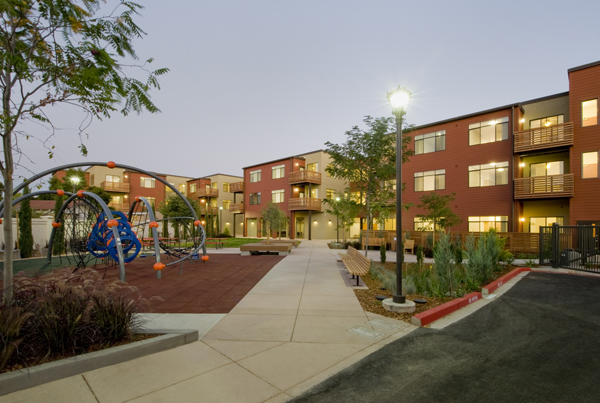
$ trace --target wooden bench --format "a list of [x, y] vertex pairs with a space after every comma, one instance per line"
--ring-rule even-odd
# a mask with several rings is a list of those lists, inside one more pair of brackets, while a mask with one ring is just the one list
[[283, 243], [269, 245], [261, 243], [251, 243], [240, 246], [241, 255], [246, 256], [251, 255], [251, 252], [276, 252], [280, 255], [288, 255], [293, 247], [294, 246], [290, 243], [283, 244]]
[[404, 251], [410, 250], [410, 254], [414, 254], [414, 242], [416, 241], [409, 239], [405, 239], [404, 242]]
[[369, 246], [377, 246], [381, 247], [386, 243], [386, 239], [384, 238], [369, 238], [368, 243], [367, 245], [366, 240], [366, 238], [363, 238], [363, 250], [364, 250]]
[[[300, 243], [300, 241], [293, 240], [279, 240], [271, 239], [270, 242], [272, 244], [292, 244], [294, 248], [295, 247], [297, 248]], [[266, 244], [267, 242], [267, 240], [263, 240], [258, 243], [262, 244]]]
[[215, 249], [222, 249], [224, 244], [223, 239], [224, 238], [206, 238], [205, 243], [205, 245], [215, 245]]
[[339, 256], [342, 261], [346, 258], [350, 258], [354, 257], [355, 254], [359, 252], [353, 247], [349, 245], [346, 253], [338, 253]]
[[357, 284], [355, 285], [359, 286], [360, 276], [368, 275], [370, 268], [371, 260], [366, 257], [359, 252], [355, 248], [348, 246], [348, 252], [345, 257], [342, 257], [342, 254], [339, 254], [347, 270], [352, 274], [353, 278], [356, 276]]

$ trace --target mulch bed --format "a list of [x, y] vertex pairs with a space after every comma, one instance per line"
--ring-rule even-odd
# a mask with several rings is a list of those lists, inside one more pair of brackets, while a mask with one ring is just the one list
[[[380, 281], [368, 275], [360, 277], [369, 289], [355, 289], [354, 291], [362, 307], [365, 311], [381, 315], [387, 317], [411, 323], [412, 316], [438, 306], [455, 299], [454, 297], [439, 298], [431, 296], [426, 296], [419, 294], [415, 294], [405, 295], [408, 300], [413, 300], [419, 298], [426, 300], [426, 304], [416, 304], [416, 310], [412, 313], [400, 313], [388, 311], [383, 307], [382, 302], [377, 300], [375, 296], [379, 295], [386, 296], [387, 299], [393, 297], [392, 292], [386, 289], [382, 290], [383, 285]], [[495, 273], [493, 281], [514, 269], [514, 266], [505, 266], [501, 272]], [[389, 270], [395, 271], [396, 267], [396, 262], [386, 262], [383, 266]]]

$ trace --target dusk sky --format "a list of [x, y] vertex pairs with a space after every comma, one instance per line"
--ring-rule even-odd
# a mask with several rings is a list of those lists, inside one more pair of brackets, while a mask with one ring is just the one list
[[[410, 124], [423, 124], [568, 90], [568, 68], [600, 60], [599, 2], [593, 1], [365, 1], [178, 1], [139, 0], [145, 8], [136, 22], [149, 34], [135, 45], [141, 61], [153, 56], [152, 68], [169, 67], [170, 73], [161, 79], [161, 90], [150, 94], [162, 113], [135, 115], [94, 122], [86, 131], [90, 137], [84, 141], [90, 153], [86, 159], [79, 154], [77, 132], [82, 116], [62, 107], [54, 107], [55, 124], [63, 129], [51, 141], [55, 148], [55, 158], [49, 161], [46, 149], [33, 139], [19, 144], [34, 163], [22, 161], [33, 173], [71, 162], [109, 160], [161, 173], [195, 177], [219, 173], [242, 175], [242, 167], [323, 148], [325, 142], [344, 143], [346, 131], [362, 123], [363, 116], [393, 116], [385, 94], [401, 84], [414, 93], [406, 118]], [[21, 168], [18, 174], [31, 176]]]

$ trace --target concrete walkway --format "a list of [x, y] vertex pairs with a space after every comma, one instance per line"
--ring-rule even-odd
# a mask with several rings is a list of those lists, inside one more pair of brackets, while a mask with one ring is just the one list
[[[100, 369], [1, 397], [2, 402], [40, 402], [45, 401], [104, 402], [282, 402], [298, 395], [370, 354], [416, 329], [412, 325], [363, 311], [351, 288], [347, 287], [339, 272], [337, 250], [329, 250], [325, 241], [304, 241], [272, 269], [238, 304], [229, 314], [201, 321], [197, 315], [163, 316], [166, 328], [194, 320], [194, 328], [206, 323], [201, 341], [117, 365]], [[161, 317], [152, 315], [152, 320], [160, 323]]]

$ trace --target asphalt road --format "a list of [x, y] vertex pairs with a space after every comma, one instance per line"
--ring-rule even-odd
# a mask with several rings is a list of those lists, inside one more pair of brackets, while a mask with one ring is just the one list
[[509, 402], [600, 402], [600, 279], [572, 275], [531, 273], [501, 297], [467, 317], [441, 330], [421, 328], [381, 349], [293, 400], [293, 402]]

